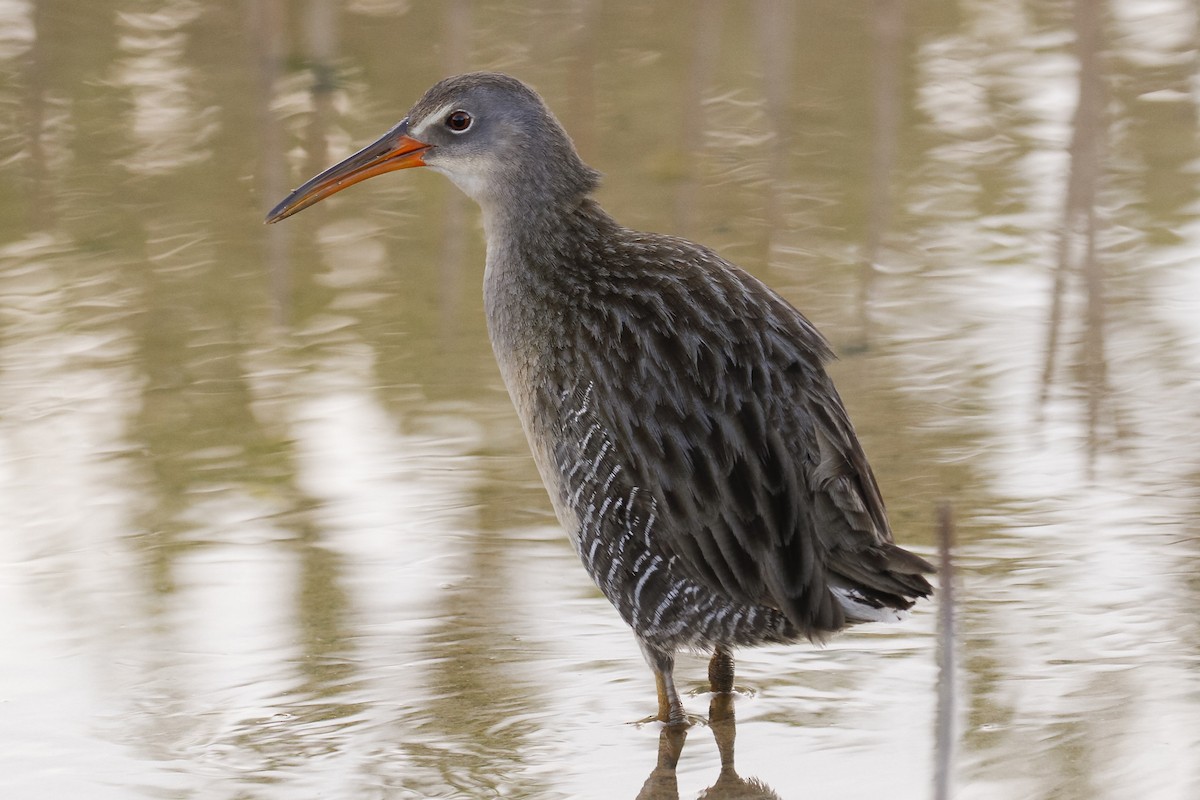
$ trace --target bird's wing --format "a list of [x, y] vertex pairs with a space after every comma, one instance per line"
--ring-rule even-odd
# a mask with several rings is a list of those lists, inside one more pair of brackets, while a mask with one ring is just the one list
[[[870, 605], [908, 607], [909, 597], [926, 593], [925, 562], [893, 545], [880, 493], [843, 406], [822, 364], [833, 356], [821, 335], [802, 315], [757, 280], [708, 251], [683, 241], [656, 237], [644, 244], [654, 252], [638, 254], [638, 284], [609, 281], [611, 294], [589, 304], [579, 315], [581, 370], [592, 378], [597, 410], [622, 446], [629, 479], [656, 498], [662, 516], [656, 533], [692, 576], [740, 601], [777, 607], [800, 629], [814, 635], [843, 626], [846, 616], [832, 589], [850, 590]], [[644, 264], [655, 264], [658, 271], [646, 277]]]

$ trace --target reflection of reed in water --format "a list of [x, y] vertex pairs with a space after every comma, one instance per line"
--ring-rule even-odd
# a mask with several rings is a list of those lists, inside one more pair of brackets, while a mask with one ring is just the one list
[[[282, 123], [272, 109], [275, 87], [280, 74], [283, 57], [283, 15], [279, 3], [272, 0], [259, 0], [251, 6], [250, 24], [259, 45], [256, 51], [258, 79], [258, 127], [260, 139], [261, 185], [263, 196], [270, 197], [285, 189], [286, 181]], [[289, 253], [290, 231], [266, 230], [264, 260], [267, 267], [275, 323], [285, 324], [288, 320], [292, 287]]]
[[[263, 196], [270, 197], [286, 190], [287, 174], [283, 122], [273, 109], [278, 83], [283, 73], [285, 58], [285, 34], [291, 11], [281, 0], [255, 0], [250, 7], [250, 23], [255, 38], [259, 92], [258, 119], [260, 135], [262, 188]], [[309, 172], [328, 162], [328, 143], [331, 123], [337, 114], [334, 104], [337, 87], [335, 63], [338, 46], [338, 5], [330, 0], [311, 0], [303, 7], [304, 59], [313, 75], [309, 89], [312, 105], [304, 133], [305, 164]], [[290, 232], [266, 229], [264, 261], [267, 267], [275, 321], [283, 326], [290, 322], [296, 278], [290, 252]]]
[[794, 34], [796, 13], [795, 4], [786, 0], [760, 0], [756, 6], [757, 14], [756, 36], [763, 64], [763, 94], [767, 121], [770, 133], [767, 179], [764, 194], [766, 223], [763, 259], [767, 267], [771, 267], [776, 238], [786, 229], [782, 190], [789, 182], [788, 157], [792, 147], [791, 123], [788, 102], [792, 87], [792, 57], [796, 39]]
[[[693, 15], [693, 51], [683, 95], [683, 108], [680, 117], [679, 140], [682, 158], [688, 163], [694, 163], [704, 144], [704, 92], [712, 83], [721, 41], [721, 18], [722, 4], [717, 0], [704, 0], [695, 7]], [[694, 168], [689, 167], [678, 184], [674, 204], [674, 231], [684, 236], [694, 233], [699, 180]]]
[[585, 160], [597, 157], [595, 76], [598, 51], [600, 0], [578, 0], [575, 6], [575, 29], [571, 39], [573, 54], [566, 65], [568, 90], [566, 116], [577, 149]]
[[335, 115], [334, 101], [337, 84], [334, 62], [337, 56], [338, 30], [338, 7], [330, 0], [309, 0], [305, 10], [304, 27], [307, 58], [313, 81], [310, 89], [313, 106], [306, 132], [306, 171], [319, 171], [328, 161], [329, 124]]
[[[699, 797], [709, 800], [778, 800], [779, 795], [757, 778], [743, 778], [736, 772], [734, 764], [734, 744], [736, 733], [736, 724], [734, 706], [735, 692], [715, 692], [710, 703], [708, 726], [714, 736], [720, 758], [720, 771], [716, 780], [710, 787], [700, 793]], [[676, 770], [689, 729], [666, 725], [660, 735], [656, 765], [637, 796], [638, 800], [677, 800], [679, 794]]]
[[[444, 192], [442, 196], [440, 247], [440, 268], [437, 286], [439, 330], [439, 339], [447, 348], [459, 329], [462, 314], [460, 309], [468, 239], [463, 233], [468, 227], [467, 198], [459, 192]], [[443, 4], [443, 67], [447, 75], [465, 71], [469, 63], [472, 23], [471, 9], [468, 0], [452, 0]]]
[[956, 641], [953, 556], [954, 522], [953, 511], [949, 504], [941, 503], [937, 511], [937, 531], [939, 588], [937, 651], [938, 672], [937, 689], [937, 707], [935, 724], [934, 781], [934, 800], [947, 800], [951, 795], [951, 773], [955, 741], [954, 720], [956, 707], [955, 686], [956, 659]]
[[[45, 37], [34, 35], [24, 62], [24, 120], [28, 157], [26, 161], [27, 175], [31, 189], [27, 213], [29, 226], [33, 231], [49, 226], [55, 221], [50, 217], [52, 207], [51, 186], [45, 143], [45, 137], [47, 118]], [[43, 4], [34, 4], [31, 10], [35, 32], [44, 22], [43, 18], [46, 12]]]
[[1097, 217], [1098, 185], [1101, 174], [1106, 124], [1104, 109], [1106, 94], [1102, 59], [1103, 35], [1102, 23], [1103, 5], [1084, 0], [1077, 0], [1074, 11], [1075, 47], [1079, 63], [1079, 99], [1072, 121], [1072, 136], [1069, 146], [1069, 171], [1057, 246], [1056, 264], [1049, 305], [1045, 352], [1039, 399], [1044, 405], [1054, 382], [1063, 324], [1065, 297], [1072, 272], [1078, 269], [1084, 288], [1083, 335], [1079, 366], [1086, 400], [1088, 463], [1093, 465], [1100, 446], [1100, 419], [1106, 410], [1110, 394], [1105, 343], [1104, 282], [1103, 266], [1097, 251], [1098, 221]]
[[861, 268], [858, 308], [863, 350], [870, 346], [872, 322], [870, 310], [884, 237], [889, 226], [892, 212], [892, 178], [900, 126], [902, 51], [901, 45], [905, 29], [905, 0], [876, 0], [871, 20], [872, 30], [872, 131], [866, 237]]

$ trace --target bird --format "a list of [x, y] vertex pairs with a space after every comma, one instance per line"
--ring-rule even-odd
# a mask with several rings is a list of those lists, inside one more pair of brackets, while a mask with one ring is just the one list
[[735, 648], [807, 640], [818, 643], [850, 624], [895, 620], [931, 591], [929, 562], [894, 543], [879, 486], [826, 366], [835, 354], [812, 322], [774, 290], [712, 250], [682, 238], [627, 229], [603, 210], [593, 196], [601, 175], [583, 161], [566, 131], [538, 93], [520, 79], [496, 72], [471, 72], [438, 81], [380, 138], [304, 183], [270, 211], [264, 222], [276, 223], [360, 181], [395, 170], [424, 167], [444, 175], [480, 206], [486, 242], [483, 290], [489, 336], [499, 368], [558, 519], [592, 580], [632, 630], [655, 679], [659, 721], [670, 727], [690, 725], [673, 676], [678, 651], [709, 653], [708, 680], [713, 693], [733, 692]]

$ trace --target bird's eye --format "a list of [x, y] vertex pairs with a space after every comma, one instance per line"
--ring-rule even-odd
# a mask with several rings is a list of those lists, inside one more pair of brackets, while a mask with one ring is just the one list
[[466, 131], [471, 127], [473, 120], [470, 114], [462, 110], [456, 110], [449, 115], [445, 121], [446, 126], [454, 133], [462, 133]]

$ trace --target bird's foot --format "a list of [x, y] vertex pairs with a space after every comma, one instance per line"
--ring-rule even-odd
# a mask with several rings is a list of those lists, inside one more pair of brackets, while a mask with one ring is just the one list
[[749, 686], [741, 685], [733, 685], [728, 690], [720, 691], [715, 691], [708, 682], [701, 684], [697, 684], [685, 692], [685, 696], [689, 698], [695, 698], [721, 694], [745, 697], [755, 697], [757, 694], [757, 690]]
[[665, 729], [676, 729], [685, 730], [697, 725], [702, 726], [707, 726], [708, 720], [704, 717], [685, 713], [681, 713], [665, 720], [659, 715], [652, 715], [631, 723], [639, 727], [650, 725], [658, 725]]

